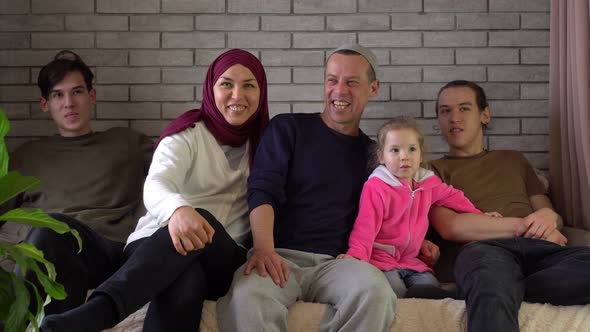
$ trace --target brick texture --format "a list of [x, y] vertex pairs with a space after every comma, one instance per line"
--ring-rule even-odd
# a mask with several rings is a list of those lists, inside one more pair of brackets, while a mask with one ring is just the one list
[[322, 110], [324, 63], [331, 50], [343, 43], [358, 42], [373, 49], [380, 64], [381, 88], [377, 97], [370, 101], [361, 121], [362, 129], [373, 136], [385, 119], [402, 114], [416, 117], [426, 134], [432, 157], [447, 152], [446, 143], [440, 138], [433, 109], [437, 91], [450, 79], [473, 79], [484, 87], [493, 112], [492, 129], [486, 133], [485, 144], [488, 148], [515, 148], [523, 151], [535, 166], [546, 170], [548, 166], [549, 0], [352, 0], [334, 1], [312, 0], [60, 0], [53, 1], [37, 0], [13, 1], [0, 0], [0, 104], [14, 124], [7, 140], [12, 148], [31, 138], [55, 134], [55, 128], [49, 116], [39, 110], [36, 80], [40, 69], [61, 49], [71, 49], [80, 54], [94, 71], [98, 102], [94, 112], [94, 129], [118, 125], [129, 126], [156, 137], [169, 121], [189, 109], [201, 106], [203, 78], [211, 61], [225, 50], [236, 47], [248, 50], [261, 59], [267, 72], [271, 115], [293, 112], [318, 112]]

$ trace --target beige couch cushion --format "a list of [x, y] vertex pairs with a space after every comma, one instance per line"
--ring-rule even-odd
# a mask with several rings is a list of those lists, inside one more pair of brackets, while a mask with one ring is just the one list
[[[466, 331], [466, 322], [465, 305], [463, 301], [447, 299], [441, 300], [411, 299], [400, 299], [398, 303], [394, 322], [389, 332], [440, 331]], [[582, 306], [555, 306], [547, 304], [537, 304], [523, 303], [519, 314], [520, 328], [521, 332], [527, 332], [550, 331], [554, 332], [567, 331], [590, 331], [590, 305]], [[303, 332], [318, 331], [319, 323], [324, 312], [325, 304], [297, 302], [289, 310], [289, 332]], [[112, 329], [108, 332], [137, 332], [141, 331], [146, 306]], [[215, 311], [215, 302], [207, 301], [204, 306], [200, 328], [200, 332], [213, 332], [218, 331]]]

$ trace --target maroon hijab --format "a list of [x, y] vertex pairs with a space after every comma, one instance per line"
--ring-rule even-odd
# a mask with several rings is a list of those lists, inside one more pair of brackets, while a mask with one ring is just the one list
[[[241, 146], [250, 139], [249, 153], [251, 166], [255, 151], [269, 120], [267, 96], [267, 83], [264, 68], [258, 59], [249, 52], [239, 49], [232, 49], [221, 54], [210, 64], [203, 86], [203, 97], [201, 108], [187, 111], [171, 122], [165, 129], [155, 144], [154, 150], [163, 138], [178, 133], [190, 127], [194, 127], [196, 122], [203, 121], [207, 128], [220, 144], [235, 147]], [[256, 79], [260, 89], [260, 96], [258, 109], [250, 117], [246, 122], [238, 126], [230, 125], [217, 108], [214, 97], [213, 87], [220, 76], [229, 68], [236, 64], [241, 64], [251, 71]]]

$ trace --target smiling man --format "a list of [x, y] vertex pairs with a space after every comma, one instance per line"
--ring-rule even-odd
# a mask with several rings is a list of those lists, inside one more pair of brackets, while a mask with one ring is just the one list
[[[40, 104], [42, 111], [50, 114], [60, 134], [29, 142], [24, 144], [10, 155], [10, 168], [39, 178], [43, 183], [41, 187], [30, 190], [16, 200], [16, 205], [28, 208], [40, 208], [78, 231], [83, 241], [83, 250], [79, 255], [75, 239], [69, 234], [61, 235], [44, 228], [34, 228], [27, 236], [26, 241], [31, 242], [44, 252], [46, 258], [56, 265], [57, 281], [64, 284], [68, 297], [62, 301], [53, 300], [46, 308], [47, 314], [60, 313], [84, 303], [87, 291], [95, 287], [117, 270], [123, 260], [123, 248], [127, 237], [134, 228], [137, 220], [133, 214], [140, 204], [143, 182], [151, 161], [152, 143], [149, 138], [128, 128], [114, 128], [101, 132], [94, 132], [91, 125], [92, 106], [96, 103], [96, 91], [93, 87], [93, 75], [89, 67], [74, 52], [62, 51], [39, 72], [38, 85], [41, 91]], [[26, 278], [36, 284], [38, 289], [42, 290], [30, 270]]]
[[248, 183], [248, 200], [254, 245], [247, 263], [235, 272], [231, 291], [217, 305], [220, 331], [287, 331], [287, 308], [298, 300], [329, 304], [320, 327], [321, 331], [387, 331], [394, 317], [395, 296], [381, 271], [366, 262], [355, 260], [335, 260], [336, 256], [348, 249], [348, 238], [356, 218], [361, 190], [367, 176], [367, 161], [371, 140], [358, 127], [369, 98], [377, 95], [380, 83], [376, 78], [377, 62], [373, 52], [359, 45], [345, 45], [332, 52], [326, 64], [324, 86], [324, 109], [322, 113], [304, 114], [282, 114], [273, 118], [260, 143]]

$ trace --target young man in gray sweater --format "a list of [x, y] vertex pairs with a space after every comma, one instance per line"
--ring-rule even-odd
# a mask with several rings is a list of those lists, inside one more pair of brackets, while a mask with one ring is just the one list
[[[82, 252], [78, 253], [78, 246], [72, 234], [60, 235], [46, 228], [33, 228], [27, 235], [25, 241], [30, 242], [43, 251], [46, 258], [55, 264], [58, 282], [64, 285], [68, 297], [62, 301], [53, 300], [45, 309], [47, 314], [63, 312], [84, 303], [87, 291], [98, 285], [116, 271], [123, 261], [123, 250], [126, 237], [134, 230], [136, 222], [135, 210], [142, 207], [142, 187], [152, 157], [152, 142], [148, 137], [128, 128], [112, 128], [102, 132], [93, 131], [91, 121], [93, 106], [96, 101], [96, 91], [92, 86], [93, 73], [77, 54], [69, 51], [61, 51], [39, 72], [38, 85], [41, 91], [40, 104], [42, 111], [50, 114], [57, 127], [59, 135], [27, 142], [11, 153], [9, 167], [25, 175], [35, 176], [42, 181], [42, 186], [28, 191], [13, 201], [10, 205], [28, 208], [40, 208], [79, 232], [83, 242]], [[37, 285], [38, 290], [43, 291], [34, 275], [30, 270], [24, 277]]]

